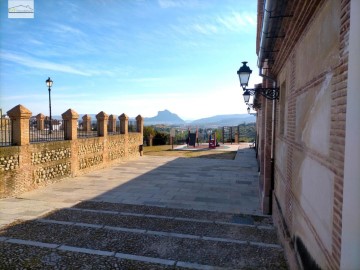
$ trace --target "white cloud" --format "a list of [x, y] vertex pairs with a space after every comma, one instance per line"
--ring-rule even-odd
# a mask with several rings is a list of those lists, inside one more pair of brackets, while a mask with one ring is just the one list
[[218, 32], [218, 30], [216, 26], [209, 24], [199, 24], [197, 23], [192, 25], [193, 30], [194, 30], [202, 34], [208, 35], [209, 34], [214, 34]]
[[89, 76], [92, 74], [90, 73], [85, 71], [85, 72], [68, 65], [58, 64], [46, 61], [33, 58], [21, 55], [13, 54], [14, 53], [1, 52], [1, 57], [4, 61], [5, 60], [19, 64], [25, 66], [33, 68], [50, 70], [80, 75], [85, 76]]
[[158, 0], [158, 3], [161, 8], [170, 8], [187, 7], [192, 7], [190, 8], [196, 7], [200, 5], [200, 2], [195, 0]]
[[226, 16], [218, 16], [216, 19], [219, 25], [224, 26], [227, 30], [234, 31], [239, 31], [244, 30], [248, 26], [256, 27], [256, 14], [240, 13], [236, 12], [232, 12], [232, 13]]
[[53, 23], [51, 28], [51, 32], [53, 32], [63, 34], [67, 34], [65, 35], [71, 34], [80, 36], [84, 36], [85, 34], [80, 30], [76, 28], [63, 24], [57, 23]]

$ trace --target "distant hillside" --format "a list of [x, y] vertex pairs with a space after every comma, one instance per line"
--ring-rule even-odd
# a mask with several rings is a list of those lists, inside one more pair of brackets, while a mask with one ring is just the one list
[[[197, 127], [206, 126], [236, 126], [240, 124], [256, 122], [256, 117], [248, 114], [238, 114], [220, 115], [199, 119], [192, 121], [185, 121], [178, 116], [177, 114], [173, 113], [168, 110], [158, 111], [157, 115], [153, 117], [144, 117], [144, 124], [148, 126], [151, 125], [157, 125], [161, 124], [168, 125], [180, 125], [199, 126]], [[96, 114], [89, 114], [93, 122], [97, 121], [96, 120]], [[61, 120], [62, 116], [56, 115], [51, 118]], [[81, 121], [84, 114], [79, 114], [79, 120]], [[129, 121], [135, 121], [135, 118], [130, 118]]]
[[204, 118], [192, 121], [190, 125], [204, 125], [223, 126], [235, 126], [243, 123], [247, 123], [256, 122], [256, 117], [248, 114], [231, 114], [227, 115], [218, 115], [206, 118]]
[[180, 124], [185, 124], [185, 121], [182, 119], [176, 114], [169, 112], [171, 111], [165, 110], [163, 111], [158, 111], [158, 112], [157, 116], [153, 117], [145, 117], [144, 120], [144, 124], [147, 125], [166, 124], [170, 125], [173, 124], [177, 125]]

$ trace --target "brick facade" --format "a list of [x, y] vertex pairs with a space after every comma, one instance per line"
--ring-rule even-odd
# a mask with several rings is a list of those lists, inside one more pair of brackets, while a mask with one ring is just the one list
[[[273, 181], [274, 186], [272, 207], [274, 218], [278, 226], [291, 267], [297, 267], [297, 262], [305, 269], [311, 265], [326, 269], [339, 269], [341, 260], [342, 232], [342, 210], [343, 204], [345, 141], [347, 97], [348, 52], [350, 21], [350, 0], [312, 1], [287, 1], [285, 15], [292, 15], [281, 20], [278, 27], [283, 31], [284, 37], [274, 41], [276, 53], [272, 53], [268, 71], [274, 78], [281, 90], [280, 100], [276, 102], [275, 115], [275, 139], [273, 143], [267, 138], [272, 131], [272, 112], [269, 105], [270, 101], [261, 100], [262, 108], [258, 113], [257, 124], [259, 138], [258, 157], [260, 164], [260, 188], [263, 192], [262, 205], [265, 214], [268, 210], [265, 203], [267, 187]], [[270, 180], [267, 175], [271, 168], [269, 150], [274, 146], [274, 177]], [[263, 0], [258, 0], [258, 22], [261, 26], [263, 15]], [[259, 42], [261, 29], [258, 25], [257, 51], [260, 50]], [[270, 82], [264, 79], [263, 85]], [[309, 262], [306, 258], [311, 258]]]

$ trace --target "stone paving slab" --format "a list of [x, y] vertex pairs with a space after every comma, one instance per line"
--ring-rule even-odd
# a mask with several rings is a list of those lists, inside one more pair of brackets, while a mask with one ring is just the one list
[[[198, 158], [186, 158], [146, 156], [127, 162], [122, 162], [111, 167], [93, 172], [83, 176], [63, 179], [62, 181], [43, 188], [21, 194], [16, 198], [0, 199], [0, 227], [17, 219], [31, 219], [58, 208], [71, 207], [82, 201], [91, 200], [115, 203], [144, 204], [167, 207], [215, 211], [235, 213], [262, 214], [259, 207], [257, 162], [254, 149], [240, 148], [235, 160], [222, 160]], [[232, 145], [229, 149], [239, 148], [239, 145]]]

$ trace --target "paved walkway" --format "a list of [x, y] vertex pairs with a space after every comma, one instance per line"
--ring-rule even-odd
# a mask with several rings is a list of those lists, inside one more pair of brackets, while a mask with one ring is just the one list
[[11, 226], [0, 226], [0, 269], [104, 269], [183, 270], [187, 269], [208, 270], [263, 269], [287, 269], [286, 260], [270, 216], [261, 216], [259, 210], [257, 166], [254, 151], [243, 144], [244, 149], [239, 149], [235, 160], [220, 160], [200, 158], [176, 158], [145, 156], [135, 161], [119, 163], [113, 167], [91, 173], [85, 176], [65, 179], [61, 182], [47, 187], [23, 194], [16, 198], [0, 200], [1, 225], [13, 222]]
[[89, 200], [113, 203], [140, 204], [165, 207], [237, 213], [260, 214], [258, 191], [258, 181], [257, 164], [254, 150], [248, 148], [248, 144], [239, 145], [229, 145], [229, 150], [239, 149], [235, 160], [221, 160], [197, 158], [181, 158], [144, 156], [134, 161], [120, 163], [109, 168], [104, 169], [79, 177], [65, 179], [61, 182], [50, 185], [44, 188], [25, 193], [15, 198], [0, 199], [0, 227], [17, 219], [28, 220], [36, 218], [50, 211], [61, 208], [71, 207], [80, 202]]

